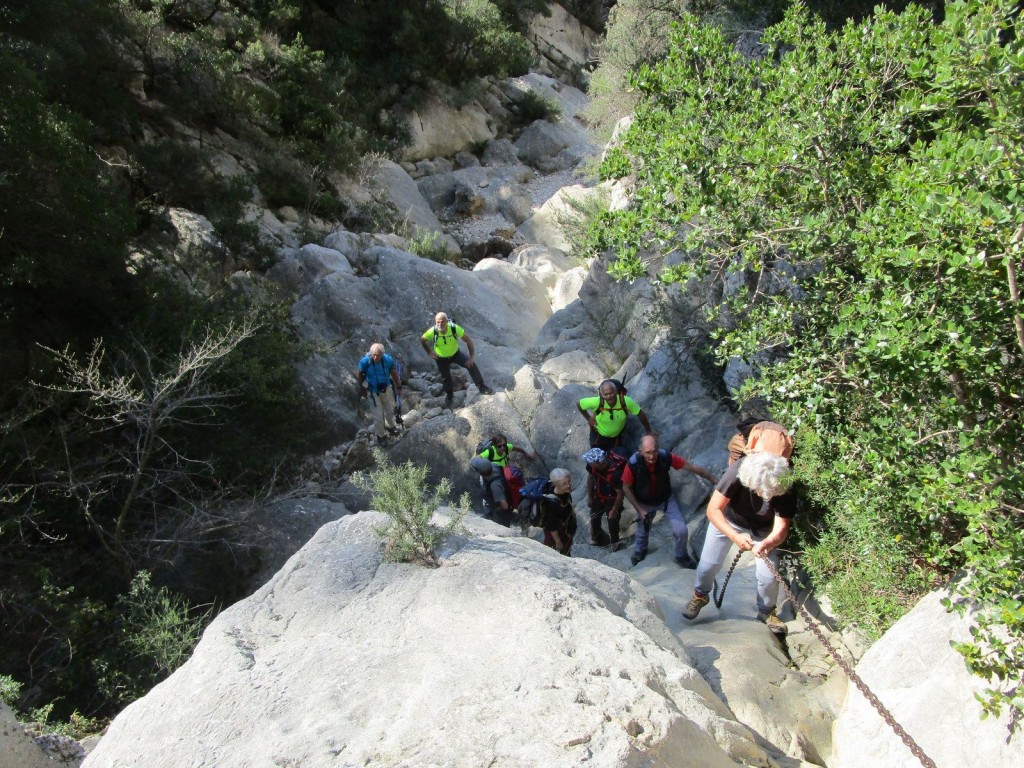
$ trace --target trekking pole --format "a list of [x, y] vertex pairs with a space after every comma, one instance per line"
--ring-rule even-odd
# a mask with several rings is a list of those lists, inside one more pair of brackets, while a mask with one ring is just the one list
[[765, 552], [756, 556], [763, 559], [769, 570], [785, 592], [787, 600], [791, 601], [807, 625], [847, 676], [895, 733], [926, 768], [937, 768], [935, 764], [909, 734], [899, 724], [888, 710], [850, 666], [841, 657], [829, 642], [804, 606], [800, 604]]

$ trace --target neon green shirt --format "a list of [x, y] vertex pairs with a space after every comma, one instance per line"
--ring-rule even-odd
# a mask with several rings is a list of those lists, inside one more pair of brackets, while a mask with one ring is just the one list
[[462, 338], [465, 332], [462, 327], [454, 323], [449, 322], [447, 332], [442, 334], [436, 325], [429, 328], [422, 336], [424, 340], [433, 342], [433, 347], [435, 354], [439, 357], [445, 358], [454, 356], [459, 350], [458, 339]]
[[578, 405], [582, 411], [594, 411], [596, 419], [596, 427], [598, 434], [604, 437], [614, 438], [621, 434], [625, 427], [629, 414], [638, 415], [642, 409], [630, 396], [617, 396], [612, 407], [601, 407], [601, 401], [600, 395], [579, 400]]
[[508, 466], [512, 450], [515, 446], [510, 442], [506, 444], [507, 449], [504, 456], [499, 456], [496, 446], [488, 446], [479, 456], [488, 459], [492, 463], [501, 467]]

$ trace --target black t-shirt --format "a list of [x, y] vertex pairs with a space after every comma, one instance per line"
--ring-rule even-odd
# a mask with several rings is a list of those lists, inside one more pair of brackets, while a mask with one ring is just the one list
[[790, 492], [767, 501], [743, 485], [738, 478], [738, 472], [746, 457], [730, 465], [715, 488], [730, 500], [725, 512], [727, 520], [740, 526], [751, 530], [758, 535], [767, 535], [772, 530], [775, 515], [785, 518], [792, 518], [796, 510], [794, 495]]

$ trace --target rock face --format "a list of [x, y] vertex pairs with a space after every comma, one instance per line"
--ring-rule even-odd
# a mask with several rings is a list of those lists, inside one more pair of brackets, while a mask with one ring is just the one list
[[[940, 602], [948, 594], [934, 592], [923, 599], [866, 652], [855, 670], [879, 699], [936, 765], [995, 768], [1018, 768], [1024, 755], [1024, 735], [1019, 731], [1009, 739], [1005, 718], [980, 720], [980, 707], [973, 696], [987, 687], [985, 681], [971, 675], [950, 642], [970, 640], [968, 619], [947, 612]], [[830, 768], [856, 768], [867, 765], [907, 768], [921, 764], [857, 689], [850, 684], [845, 702], [834, 725], [834, 748]]]
[[79, 765], [78, 759], [68, 761], [51, 758], [25, 731], [6, 704], [0, 701], [0, 768], [53, 768], [64, 765]]
[[768, 758], [747, 730], [735, 722], [691, 666], [644, 589], [626, 575], [593, 562], [572, 560], [488, 523], [470, 521], [471, 533], [446, 542], [440, 569], [382, 563], [373, 526], [382, 519], [371, 512], [326, 525], [264, 589], [223, 613], [208, 629], [189, 663], [122, 713], [83, 764], [88, 768], [287, 765], [292, 766], [544, 766], [703, 766], [768, 765]]

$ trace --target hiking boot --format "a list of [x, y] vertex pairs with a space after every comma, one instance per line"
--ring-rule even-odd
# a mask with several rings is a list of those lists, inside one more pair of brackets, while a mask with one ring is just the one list
[[675, 562], [682, 568], [687, 569], [696, 569], [698, 563], [691, 557], [685, 556], [674, 557]]
[[484, 386], [479, 389], [480, 395], [494, 395], [494, 390], [488, 386]]
[[687, 606], [682, 612], [682, 616], [688, 620], [692, 620], [696, 618], [703, 607], [709, 603], [709, 596], [701, 594], [695, 591]]
[[770, 630], [777, 635], [786, 635], [788, 631], [787, 625], [778, 616], [774, 608], [766, 612], [759, 612], [757, 616], [758, 621], [765, 623]]
[[632, 566], [635, 566], [645, 559], [646, 555], [646, 552], [642, 553], [638, 553], [634, 552], [631, 557], [631, 562]]
[[452, 409], [453, 403], [453, 393], [448, 393], [445, 399], [445, 403], [444, 407], [448, 409]]

